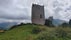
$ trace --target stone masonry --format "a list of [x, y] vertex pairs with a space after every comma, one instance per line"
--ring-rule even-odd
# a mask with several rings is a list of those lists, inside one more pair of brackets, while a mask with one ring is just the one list
[[44, 25], [45, 23], [45, 19], [44, 10], [44, 6], [36, 5], [38, 4], [33, 4], [32, 7], [32, 23], [37, 24], [39, 24]]

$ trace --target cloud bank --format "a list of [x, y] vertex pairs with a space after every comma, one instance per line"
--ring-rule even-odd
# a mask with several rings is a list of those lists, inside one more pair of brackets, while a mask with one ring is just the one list
[[17, 19], [17, 22], [31, 22], [31, 12], [32, 4], [34, 3], [35, 4], [44, 5], [45, 7], [45, 18], [49, 18], [47, 17], [52, 16], [56, 19], [59, 19], [67, 21], [70, 19], [71, 19], [71, 0], [0, 0], [0, 21], [2, 22], [7, 20], [8, 21], [13, 22], [11, 21], [16, 21]]

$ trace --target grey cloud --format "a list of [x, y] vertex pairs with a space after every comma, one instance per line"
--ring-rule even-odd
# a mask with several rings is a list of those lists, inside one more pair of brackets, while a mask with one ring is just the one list
[[58, 7], [54, 10], [54, 17], [56, 18], [60, 18], [60, 13], [59, 12], [63, 10], [62, 8]]
[[57, 7], [58, 5], [58, 1], [53, 1], [53, 7]]
[[65, 9], [65, 13], [66, 12], [71, 10], [71, 4], [69, 7]]
[[17, 16], [16, 14], [10, 15], [2, 11], [0, 11], [0, 18], [12, 19], [27, 19], [27, 20], [31, 18], [27, 15], [26, 14], [25, 16], [26, 12], [25, 13], [21, 13], [21, 14]]
[[62, 8], [58, 7], [53, 11], [56, 13], [58, 13], [63, 10]]
[[[27, 8], [23, 6], [22, 7], [24, 8], [17, 7], [19, 6], [16, 6], [21, 4], [13, 5], [15, 6], [11, 5], [14, 0], [0, 0], [0, 6], [3, 6], [1, 7], [0, 8], [0, 18], [11, 19], [17, 19], [18, 20], [23, 19], [21, 20], [25, 19], [23, 20], [29, 20], [31, 18], [28, 13], [29, 13], [28, 8]], [[8, 4], [9, 4], [9, 5], [8, 6]]]
[[52, 4], [54, 8], [56, 7], [60, 7], [64, 6], [64, 4], [59, 2], [60, 1], [56, 0], [52, 2], [54, 3]]
[[[47, 0], [44, 0], [44, 1], [43, 0], [39, 0], [40, 2], [38, 3], [38, 0], [0, 0], [0, 18], [4, 18], [4, 19], [13, 19], [13, 20], [31, 20], [31, 15], [30, 14], [32, 13], [30, 11], [31, 10], [31, 5], [34, 2], [34, 3], [43, 4], [44, 3], [44, 5], [46, 8], [45, 8], [46, 18], [48, 18], [48, 16], [53, 15], [53, 16], [56, 16], [56, 18], [61, 18], [60, 11], [62, 11], [65, 10], [65, 8], [66, 6], [64, 6], [65, 5], [64, 2], [63, 3], [59, 3], [59, 1], [58, 0], [48, 0], [48, 2], [44, 2], [47, 1]], [[66, 10], [70, 10], [71, 9], [71, 7], [68, 7]], [[69, 12], [70, 14], [71, 12]], [[58, 16], [56, 16], [57, 14]], [[67, 3], [70, 4], [70, 3]], [[62, 7], [64, 7], [62, 8]], [[61, 0], [60, 0], [61, 1]], [[52, 3], [51, 3], [52, 2]], [[64, 8], [64, 9], [63, 8]], [[63, 13], [64, 14], [64, 13]], [[63, 18], [64, 19], [64, 18]]]
[[9, 4], [13, 1], [11, 0], [0, 0], [0, 7], [8, 7], [6, 6], [11, 5]]

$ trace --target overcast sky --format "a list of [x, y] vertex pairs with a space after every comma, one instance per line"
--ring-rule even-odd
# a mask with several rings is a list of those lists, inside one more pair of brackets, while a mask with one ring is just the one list
[[56, 19], [59, 19], [67, 21], [70, 19], [71, 19], [71, 0], [0, 0], [0, 22], [9, 22], [7, 21], [12, 22], [31, 22], [31, 9], [33, 2], [35, 4], [44, 5], [45, 9], [45, 18], [49, 18], [47, 17], [52, 16]]

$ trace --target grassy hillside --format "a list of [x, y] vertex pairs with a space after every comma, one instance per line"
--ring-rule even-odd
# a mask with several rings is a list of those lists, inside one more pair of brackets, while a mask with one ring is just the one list
[[17, 27], [10, 30], [3, 32], [5, 33], [0, 33], [0, 40], [71, 40], [71, 28], [66, 28], [56, 27], [58, 28], [54, 27], [48, 27], [41, 25], [36, 25], [29, 24], [25, 25], [17, 26]]

